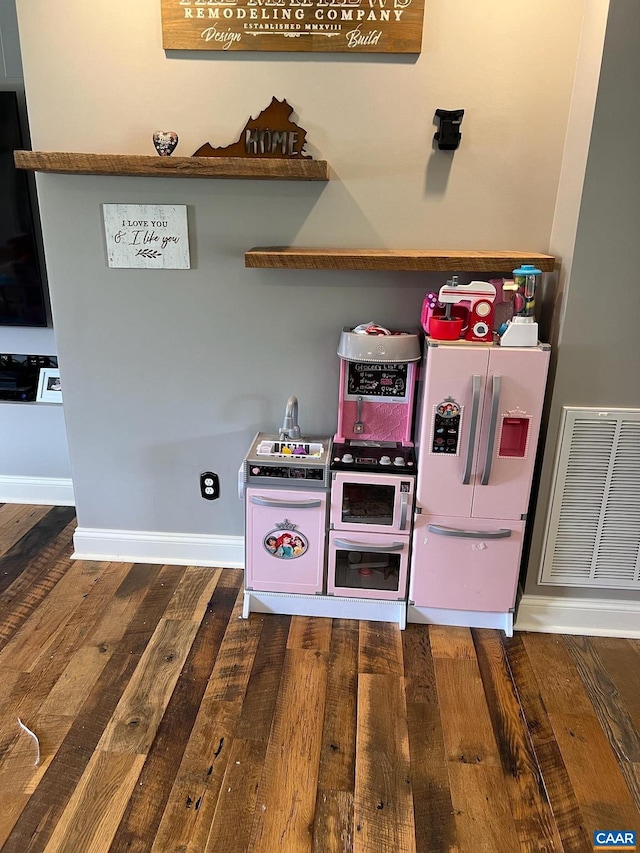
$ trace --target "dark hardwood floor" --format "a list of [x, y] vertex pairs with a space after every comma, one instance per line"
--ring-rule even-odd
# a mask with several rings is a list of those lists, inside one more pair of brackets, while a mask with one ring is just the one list
[[[517, 853], [521, 851], [592, 851], [594, 829], [640, 829], [640, 643], [633, 640], [522, 634], [507, 640], [500, 632], [410, 625], [404, 633], [391, 624], [253, 614], [242, 620], [240, 570], [70, 561], [75, 518], [71, 508], [0, 505], [0, 848], [7, 853], [113, 851], [223, 851], [227, 853], [348, 853]], [[41, 760], [35, 765], [37, 745], [18, 720], [38, 737]]]

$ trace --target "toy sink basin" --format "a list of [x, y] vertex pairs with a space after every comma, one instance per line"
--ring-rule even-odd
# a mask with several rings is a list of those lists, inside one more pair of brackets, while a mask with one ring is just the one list
[[322, 457], [325, 451], [325, 446], [322, 442], [310, 440], [275, 440], [268, 438], [258, 440], [255, 450], [258, 457], [273, 457], [285, 459], [298, 460], [307, 459], [310, 457], [318, 458]]
[[278, 435], [262, 433], [257, 433], [245, 459], [249, 464], [253, 463], [258, 465], [276, 460], [278, 465], [314, 467], [328, 467], [333, 438], [329, 436], [307, 436], [297, 440], [284, 440]]

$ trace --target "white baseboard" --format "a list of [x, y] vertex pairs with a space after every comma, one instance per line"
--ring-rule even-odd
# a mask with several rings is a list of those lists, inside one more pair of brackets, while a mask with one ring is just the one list
[[0, 476], [0, 503], [7, 503], [62, 506], [75, 506], [75, 502], [72, 479], [68, 478], [46, 478], [22, 476]]
[[640, 601], [625, 601], [602, 599], [559, 598], [548, 596], [523, 595], [518, 606], [514, 629], [522, 631], [631, 638], [640, 638]]
[[78, 527], [74, 535], [74, 559], [123, 562], [238, 568], [244, 568], [244, 536], [232, 536], [189, 534], [86, 528]]

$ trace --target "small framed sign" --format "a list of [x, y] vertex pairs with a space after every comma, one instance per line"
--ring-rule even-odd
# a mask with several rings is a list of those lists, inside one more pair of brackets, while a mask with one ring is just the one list
[[60, 372], [58, 368], [40, 368], [39, 377], [36, 399], [37, 402], [62, 403], [62, 393], [60, 377]]
[[104, 204], [103, 209], [108, 265], [114, 268], [175, 269], [190, 269], [190, 262], [186, 205], [148, 205]]

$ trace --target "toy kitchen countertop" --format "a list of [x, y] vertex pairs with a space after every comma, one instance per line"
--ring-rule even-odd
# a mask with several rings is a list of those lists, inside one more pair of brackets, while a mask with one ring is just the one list
[[399, 442], [366, 440], [351, 440], [346, 442], [334, 442], [331, 457], [330, 468], [335, 471], [364, 471], [377, 473], [400, 474], [416, 474], [416, 468], [415, 451], [413, 447], [403, 446]]
[[332, 437], [326, 436], [308, 436], [298, 439], [284, 439], [279, 436], [258, 432], [243, 462], [243, 477], [245, 485], [267, 485], [271, 487], [317, 489], [327, 489], [330, 481], [329, 463], [331, 456]]

